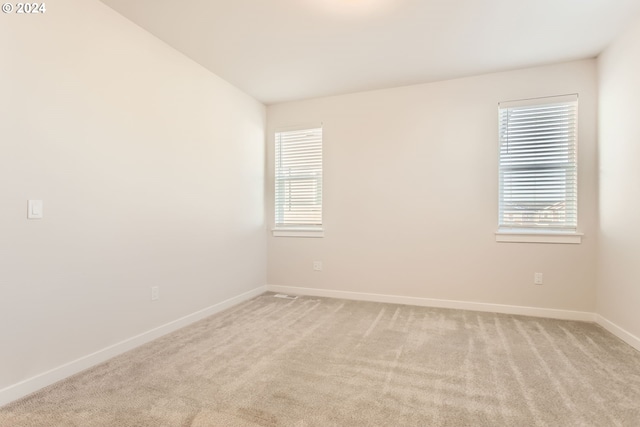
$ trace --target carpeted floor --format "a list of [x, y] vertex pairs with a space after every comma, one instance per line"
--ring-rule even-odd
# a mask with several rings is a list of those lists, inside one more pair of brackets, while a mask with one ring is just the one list
[[310, 297], [287, 300], [265, 294], [160, 339], [0, 409], [0, 427], [109, 426], [117, 427], [304, 426], [640, 426], [640, 353], [594, 324], [506, 315]]

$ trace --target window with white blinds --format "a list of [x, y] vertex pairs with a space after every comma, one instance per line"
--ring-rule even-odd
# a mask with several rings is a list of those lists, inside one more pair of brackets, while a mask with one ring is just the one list
[[320, 229], [322, 225], [322, 128], [316, 128], [276, 132], [275, 137], [275, 222], [276, 228]]
[[577, 224], [577, 95], [571, 95], [533, 100], [499, 103], [499, 229], [503, 231], [514, 230], [576, 232]]

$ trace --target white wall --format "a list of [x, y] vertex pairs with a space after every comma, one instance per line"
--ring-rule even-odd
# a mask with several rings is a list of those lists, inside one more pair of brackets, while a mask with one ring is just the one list
[[621, 35], [599, 58], [599, 81], [600, 97], [599, 114], [600, 222], [599, 245], [599, 262], [597, 312], [609, 322], [610, 329], [622, 336], [618, 327], [635, 337], [625, 337], [640, 349], [640, 241], [640, 169], [637, 164], [640, 159], [640, 118], [638, 114], [640, 95], [640, 20], [636, 20], [629, 30]]
[[[596, 129], [597, 81], [595, 60], [585, 60], [555, 65], [420, 85], [273, 105], [268, 107], [268, 217], [273, 225], [273, 131], [279, 127], [309, 123], [324, 123], [324, 214], [326, 238], [268, 237], [268, 281], [269, 285], [498, 304], [590, 312], [595, 311], [596, 218]], [[501, 101], [570, 93], [579, 93], [579, 229], [586, 234], [581, 245], [551, 244], [496, 243], [494, 233], [497, 227], [497, 104]], [[533, 286], [533, 272], [543, 272], [544, 286]], [[323, 272], [313, 272], [313, 260], [323, 260]]]
[[[11, 387], [141, 333], [265, 285], [266, 277], [266, 246], [264, 212], [265, 107], [161, 42], [96, 0], [58, 0], [47, 4], [47, 13], [37, 16], [0, 14], [0, 393], [0, 402], [30, 389]], [[44, 220], [26, 220], [26, 205], [28, 199], [44, 199]], [[151, 285], [160, 287], [160, 301], [150, 302]]]

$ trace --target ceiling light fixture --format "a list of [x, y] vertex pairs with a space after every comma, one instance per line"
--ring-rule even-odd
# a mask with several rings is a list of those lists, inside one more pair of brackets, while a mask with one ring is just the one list
[[305, 0], [315, 8], [337, 15], [353, 16], [372, 15], [388, 11], [399, 0]]

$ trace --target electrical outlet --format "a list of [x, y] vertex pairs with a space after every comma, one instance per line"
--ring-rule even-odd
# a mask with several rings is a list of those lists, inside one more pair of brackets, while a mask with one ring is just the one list
[[159, 298], [159, 288], [158, 286], [155, 286], [151, 287], [151, 300], [154, 301], [158, 300]]
[[314, 261], [313, 264], [313, 270], [316, 271], [322, 271], [323, 267], [322, 266], [322, 261]]
[[534, 273], [534, 284], [537, 285], [542, 285], [543, 283], [543, 273], [539, 273], [538, 272]]

